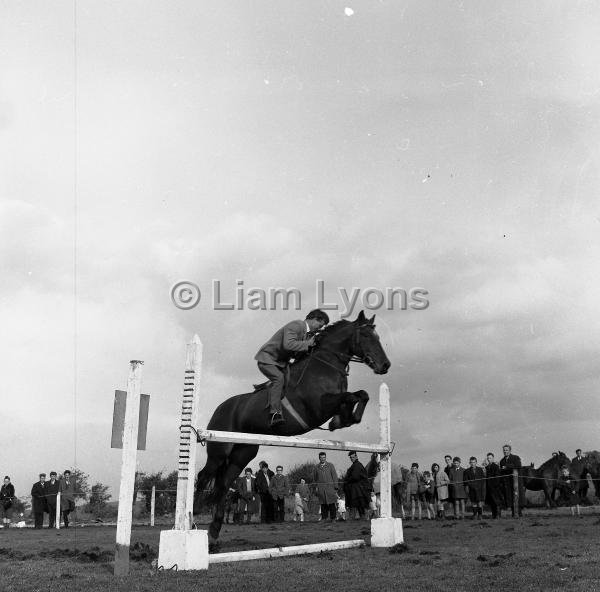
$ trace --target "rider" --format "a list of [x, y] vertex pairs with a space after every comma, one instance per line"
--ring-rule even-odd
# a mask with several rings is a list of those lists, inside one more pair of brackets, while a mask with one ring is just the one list
[[285, 422], [282, 415], [281, 402], [285, 371], [290, 359], [297, 356], [301, 352], [305, 352], [316, 343], [313, 335], [309, 335], [319, 330], [329, 323], [329, 316], [318, 308], [308, 313], [305, 320], [296, 320], [287, 324], [280, 329], [263, 345], [255, 356], [259, 369], [272, 383], [269, 392], [269, 405], [271, 418], [270, 425], [274, 426]]

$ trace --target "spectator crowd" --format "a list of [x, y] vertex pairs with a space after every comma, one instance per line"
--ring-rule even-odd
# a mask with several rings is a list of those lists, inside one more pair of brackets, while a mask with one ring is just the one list
[[[65, 470], [59, 478], [56, 471], [51, 471], [49, 480], [46, 480], [46, 473], [39, 473], [39, 480], [34, 483], [31, 489], [32, 514], [34, 519], [34, 528], [43, 528], [44, 515], [48, 513], [48, 527], [53, 528], [56, 523], [58, 497], [60, 493], [60, 506], [59, 511], [65, 528], [69, 527], [69, 516], [75, 509], [75, 480], [71, 475], [71, 470]], [[14, 486], [9, 476], [5, 476], [3, 484], [0, 490], [0, 512], [2, 516], [2, 523], [1, 528], [7, 528], [11, 526], [17, 499]]]
[[[311, 474], [292, 485], [280, 464], [273, 473], [266, 462], [261, 461], [256, 476], [251, 468], [246, 468], [243, 476], [237, 479], [230, 489], [228, 498], [227, 521], [233, 512], [233, 523], [251, 523], [253, 514], [257, 515], [262, 523], [283, 522], [285, 515], [285, 500], [293, 497], [293, 520], [304, 521], [311, 495], [317, 498], [319, 505], [318, 512], [320, 521], [344, 520], [348, 518], [369, 519], [378, 515], [380, 491], [377, 455], [373, 455], [366, 468], [359, 460], [356, 452], [349, 452], [350, 466], [341, 480], [333, 464], [327, 460], [326, 453], [321, 452]], [[504, 444], [501, 458], [497, 461], [494, 453], [488, 452], [481, 463], [476, 456], [470, 456], [465, 466], [460, 456], [445, 455], [443, 469], [435, 461], [428, 470], [421, 471], [418, 463], [414, 462], [404, 476], [398, 472], [394, 477], [394, 490], [403, 518], [414, 520], [424, 518], [442, 520], [449, 518], [464, 520], [468, 506], [474, 520], [482, 520], [485, 505], [489, 507], [493, 519], [500, 519], [503, 511], [510, 511], [512, 516], [521, 516], [525, 496], [521, 481], [515, 478], [515, 472], [522, 468], [520, 457], [513, 453], [510, 445]], [[579, 505], [587, 490], [587, 480], [578, 478], [582, 473], [585, 461], [579, 448], [571, 462], [571, 469], [563, 466], [556, 480], [556, 486], [565, 502], [571, 507], [571, 511], [579, 513]], [[405, 510], [405, 503], [410, 513]]]
[[[230, 487], [226, 501], [226, 522], [233, 514], [233, 523], [252, 523], [254, 514], [261, 523], [283, 522], [288, 512], [295, 521], [304, 522], [309, 511], [309, 504], [316, 500], [318, 520], [325, 522], [350, 519], [368, 519], [379, 516], [380, 481], [378, 457], [375, 453], [365, 467], [360, 461], [356, 452], [351, 451], [349, 455], [350, 465], [341, 479], [325, 452], [319, 452], [317, 465], [307, 465], [297, 483], [291, 483], [281, 464], [273, 472], [265, 461], [261, 461], [256, 473], [248, 466]], [[491, 451], [480, 464], [476, 456], [469, 457], [466, 468], [459, 456], [445, 455], [443, 468], [435, 461], [428, 469], [421, 471], [419, 464], [413, 461], [409, 470], [392, 470], [393, 492], [403, 519], [464, 519], [468, 502], [473, 519], [481, 521], [485, 504], [490, 507], [492, 519], [500, 519], [503, 511], [510, 510], [512, 516], [521, 515], [524, 496], [520, 480], [514, 478], [515, 471], [522, 468], [520, 457], [512, 453], [511, 445], [505, 444], [499, 462]], [[76, 483], [68, 468], [59, 476], [56, 471], [50, 471], [48, 481], [44, 472], [30, 489], [34, 528], [42, 528], [47, 513], [49, 528], [56, 526], [57, 510], [65, 528], [69, 527], [71, 514], [75, 509]], [[580, 478], [588, 462], [578, 448], [569, 466], [562, 466], [555, 482], [562, 498], [578, 515], [580, 502], [587, 494], [587, 479]], [[15, 488], [9, 476], [5, 476], [0, 491], [1, 528], [11, 527], [16, 501]]]

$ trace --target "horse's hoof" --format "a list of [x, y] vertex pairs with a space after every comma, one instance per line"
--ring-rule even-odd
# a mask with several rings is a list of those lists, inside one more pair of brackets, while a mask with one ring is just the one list
[[341, 428], [342, 426], [341, 418], [338, 416], [334, 416], [331, 420], [328, 427], [329, 431], [333, 431]]
[[209, 554], [216, 553], [220, 552], [221, 545], [219, 541], [215, 541], [213, 542], [209, 542]]

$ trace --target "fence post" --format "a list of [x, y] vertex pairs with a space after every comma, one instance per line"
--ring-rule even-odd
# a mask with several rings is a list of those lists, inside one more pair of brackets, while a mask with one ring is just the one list
[[56, 501], [56, 508], [55, 527], [56, 529], [60, 529], [61, 509], [61, 495], [60, 491], [58, 491]]
[[114, 576], [127, 575], [129, 572], [129, 554], [132, 520], [132, 509], [135, 481], [135, 473], [137, 453], [137, 446], [141, 389], [142, 361], [132, 360], [130, 364], [128, 380], [123, 437], [123, 448], [117, 524]]
[[520, 502], [519, 497], [518, 469], [512, 469], [513, 483], [513, 514], [515, 517], [519, 517], [519, 506]]
[[154, 528], [155, 522], [155, 497], [156, 489], [155, 485], [152, 486], [151, 497], [150, 519], [150, 526]]

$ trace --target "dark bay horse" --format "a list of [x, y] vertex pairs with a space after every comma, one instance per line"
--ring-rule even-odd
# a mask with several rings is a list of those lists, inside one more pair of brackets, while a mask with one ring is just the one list
[[558, 488], [558, 479], [561, 473], [562, 467], [570, 467], [570, 461], [564, 452], [559, 451], [557, 455], [546, 461], [537, 469], [532, 466], [526, 467], [522, 467], [519, 471], [523, 486], [530, 491], [543, 491], [547, 506], [551, 507], [555, 505], [555, 493]]
[[[594, 488], [594, 493], [596, 498], [600, 498], [600, 461], [596, 458], [589, 459], [580, 476], [578, 477], [582, 480], [588, 480], [588, 474], [591, 478]], [[580, 490], [583, 489], [583, 485], [584, 484], [580, 483], [579, 488]]]
[[[266, 389], [258, 389], [254, 392], [231, 397], [219, 405], [208, 423], [207, 429], [212, 430], [291, 436], [303, 434], [316, 428], [330, 420], [329, 429], [333, 430], [349, 426], [360, 422], [369, 397], [366, 391], [347, 392], [347, 371], [350, 360], [365, 363], [377, 374], [386, 374], [391, 364], [385, 353], [375, 330], [374, 317], [367, 319], [362, 310], [355, 321], [341, 320], [325, 328], [319, 336], [317, 345], [312, 352], [292, 364], [284, 393], [295, 414], [284, 404], [283, 411], [286, 423], [270, 427], [269, 408]], [[212, 483], [212, 491], [209, 498], [215, 507], [213, 519], [209, 527], [209, 540], [215, 546], [223, 523], [226, 491], [241, 472], [256, 456], [259, 449], [259, 445], [207, 442], [207, 463], [198, 475], [196, 486], [196, 499]]]

